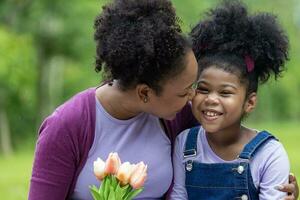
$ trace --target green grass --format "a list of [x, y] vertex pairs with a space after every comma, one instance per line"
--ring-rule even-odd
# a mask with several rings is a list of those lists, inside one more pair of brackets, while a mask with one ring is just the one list
[[[20, 150], [16, 153], [10, 157], [6, 157], [0, 156], [0, 189], [1, 199], [10, 200], [23, 200], [27, 199], [31, 170], [32, 166], [33, 154], [32, 147], [30, 150], [26, 149], [22, 151]], [[300, 155], [299, 157], [300, 149], [300, 135], [298, 127], [300, 123], [294, 122], [286, 123], [268, 123], [256, 124], [252, 126], [250, 123], [249, 127], [250, 127], [262, 130], [263, 129], [268, 130], [272, 133], [277, 137], [278, 137], [285, 147], [288, 153], [291, 164], [291, 171], [296, 174], [299, 181], [300, 179]]]
[[0, 156], [0, 189], [1, 199], [10, 200], [23, 200], [27, 199], [29, 184], [30, 176], [32, 167], [33, 153], [26, 151], [26, 153], [17, 153], [11, 156], [7, 157]]

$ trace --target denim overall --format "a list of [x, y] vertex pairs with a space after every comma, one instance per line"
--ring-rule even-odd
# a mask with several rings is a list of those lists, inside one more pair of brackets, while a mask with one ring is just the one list
[[197, 153], [197, 136], [199, 131], [199, 127], [190, 128], [185, 146], [184, 157], [188, 159], [185, 163], [186, 169], [186, 179], [185, 183], [189, 200], [259, 200], [258, 196], [259, 190], [254, 186], [249, 165], [251, 160], [260, 147], [267, 143], [270, 139], [276, 139], [271, 134], [265, 131], [260, 132], [245, 146], [236, 163], [200, 163], [193, 160]]

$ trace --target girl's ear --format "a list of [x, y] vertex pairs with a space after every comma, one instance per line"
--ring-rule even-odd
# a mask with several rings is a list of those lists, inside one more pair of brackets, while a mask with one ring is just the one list
[[257, 100], [257, 93], [254, 92], [250, 94], [246, 100], [244, 108], [245, 113], [247, 113], [247, 114], [253, 111], [256, 106]]

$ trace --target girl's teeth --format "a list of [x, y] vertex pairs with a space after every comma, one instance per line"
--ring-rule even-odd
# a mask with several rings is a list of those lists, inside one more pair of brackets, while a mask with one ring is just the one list
[[207, 111], [206, 114], [207, 115], [211, 117], [216, 116], [217, 116], [217, 113], [209, 111]]

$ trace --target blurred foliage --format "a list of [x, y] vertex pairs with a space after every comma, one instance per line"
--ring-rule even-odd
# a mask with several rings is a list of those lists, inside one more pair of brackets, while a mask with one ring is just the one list
[[0, 25], [0, 97], [1, 95], [0, 102], [1, 110], [4, 109], [8, 116], [8, 122], [10, 122], [11, 131], [16, 137], [22, 133], [29, 133], [33, 129], [29, 126], [33, 124], [35, 116], [34, 116], [36, 97], [33, 88], [35, 87], [36, 71], [32, 66], [36, 65], [35, 49], [32, 43], [32, 39], [30, 35], [26, 34], [19, 35]]
[[[36, 136], [38, 126], [43, 117], [51, 113], [53, 109], [78, 91], [98, 85], [100, 81], [100, 75], [94, 72], [95, 45], [93, 39], [93, 24], [95, 16], [101, 12], [101, 6], [110, 1], [106, 0], [74, 0], [70, 1], [64, 0], [0, 0], [0, 108], [7, 114], [15, 148], [28, 137]], [[275, 120], [300, 120], [300, 106], [298, 102], [300, 98], [300, 59], [300, 34], [300, 0], [281, 1], [277, 0], [244, 0], [249, 7], [251, 12], [264, 11], [269, 11], [277, 15], [279, 20], [288, 33], [291, 45], [290, 58], [288, 65], [288, 70], [278, 82], [272, 81], [260, 88], [260, 98], [258, 107], [249, 119], [250, 121]], [[182, 26], [185, 32], [189, 31], [191, 26], [195, 25], [207, 9], [217, 5], [218, 0], [172, 0], [182, 21]]]

